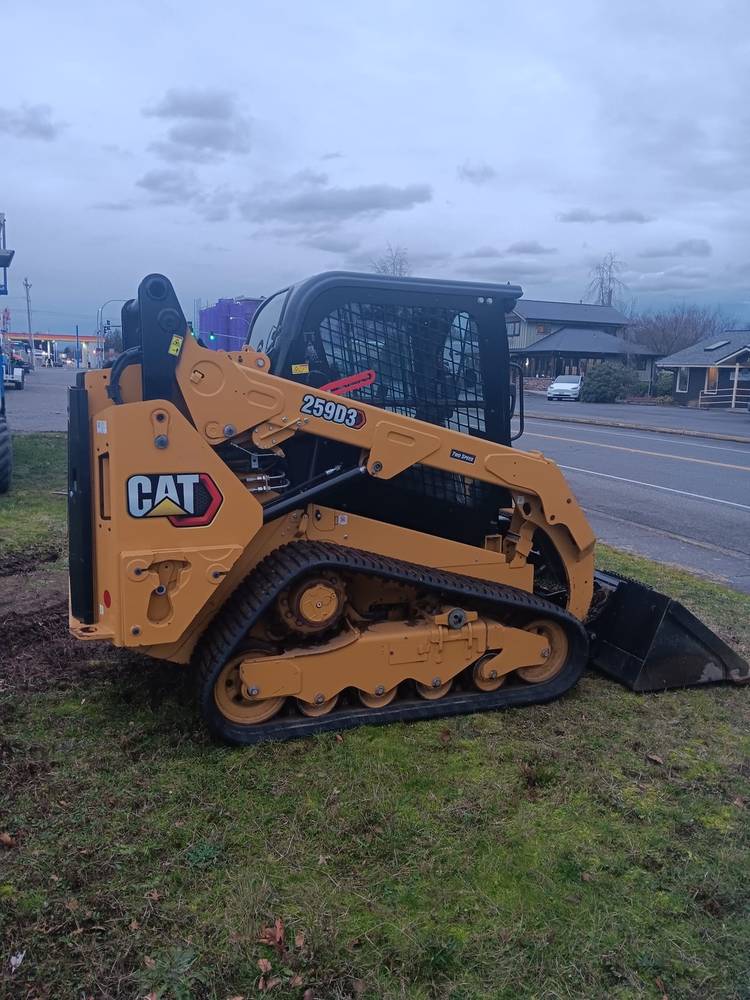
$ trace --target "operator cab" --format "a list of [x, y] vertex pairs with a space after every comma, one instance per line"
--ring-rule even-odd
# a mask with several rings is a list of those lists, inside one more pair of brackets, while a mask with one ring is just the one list
[[[249, 333], [249, 346], [270, 356], [272, 374], [476, 437], [510, 445], [512, 411], [509, 358], [505, 318], [523, 292], [519, 286], [328, 271], [269, 296], [255, 315]], [[346, 485], [334, 497], [336, 506], [367, 516], [384, 517], [408, 527], [437, 534], [453, 533], [458, 519], [465, 540], [472, 543], [492, 531], [499, 506], [506, 504], [504, 491], [462, 476], [417, 466], [387, 484], [371, 480]], [[356, 447], [300, 436], [285, 445], [292, 485], [309, 479], [338, 462], [356, 463]]]

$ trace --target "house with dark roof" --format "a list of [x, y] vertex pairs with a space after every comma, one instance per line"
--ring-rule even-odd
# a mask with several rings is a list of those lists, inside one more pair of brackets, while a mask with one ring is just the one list
[[509, 345], [513, 360], [522, 364], [525, 377], [553, 378], [562, 374], [584, 374], [593, 366], [604, 361], [633, 365], [643, 381], [650, 381], [653, 373], [653, 362], [659, 353], [625, 339], [622, 335], [630, 322], [625, 315], [612, 306], [531, 300], [521, 298], [507, 319]]
[[704, 407], [747, 408], [750, 404], [750, 329], [728, 331], [702, 340], [690, 347], [663, 358], [657, 362], [657, 367], [664, 370], [671, 370], [675, 375], [672, 393], [674, 402], [683, 405]]
[[511, 345], [514, 349], [527, 347], [544, 337], [562, 328], [591, 328], [615, 335], [622, 332], [629, 324], [627, 317], [614, 307], [584, 303], [554, 302], [521, 298], [507, 318], [508, 335]]

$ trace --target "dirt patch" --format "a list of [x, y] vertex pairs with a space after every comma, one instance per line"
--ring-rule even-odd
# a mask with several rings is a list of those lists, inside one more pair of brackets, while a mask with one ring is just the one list
[[57, 562], [61, 554], [59, 548], [52, 546], [39, 546], [27, 551], [10, 554], [0, 558], [0, 578], [11, 577], [38, 571], [41, 565]]
[[68, 633], [68, 605], [64, 590], [64, 574], [54, 574], [54, 578], [34, 581], [33, 593], [24, 577], [13, 577], [15, 599], [9, 603], [0, 601], [0, 632], [3, 636], [3, 655], [0, 659], [0, 692], [34, 691], [66, 688], [84, 679], [118, 671], [132, 664], [139, 657], [104, 643], [81, 643]]
[[0, 577], [0, 621], [15, 615], [31, 619], [38, 617], [43, 618], [49, 608], [67, 600], [68, 585], [65, 567], [59, 563], [53, 563], [36, 571], [8, 577]]

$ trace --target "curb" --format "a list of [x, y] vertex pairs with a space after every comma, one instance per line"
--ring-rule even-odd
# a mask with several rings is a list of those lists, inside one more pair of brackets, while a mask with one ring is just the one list
[[626, 429], [632, 429], [660, 434], [709, 439], [739, 443], [750, 444], [750, 436], [745, 436], [684, 429], [657, 427], [608, 419], [596, 419], [572, 416], [562, 416], [542, 414], [534, 412], [529, 412], [525, 415], [530, 419], [534, 419], [565, 423], [577, 423], [581, 424]]

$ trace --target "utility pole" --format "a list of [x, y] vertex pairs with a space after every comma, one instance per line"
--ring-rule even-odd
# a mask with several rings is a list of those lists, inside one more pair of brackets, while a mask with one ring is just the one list
[[36, 368], [34, 343], [32, 331], [31, 306], [30, 297], [30, 290], [32, 286], [26, 276], [23, 283], [26, 296], [27, 319], [28, 327], [28, 337], [31, 350], [31, 367], [33, 371]]
[[79, 342], [79, 326], [77, 323], [75, 327], [76, 333], [76, 367], [77, 371], [80, 367]]

